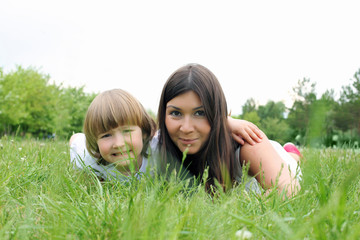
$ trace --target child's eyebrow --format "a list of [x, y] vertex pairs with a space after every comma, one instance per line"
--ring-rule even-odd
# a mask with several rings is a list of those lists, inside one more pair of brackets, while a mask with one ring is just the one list
[[121, 129], [127, 129], [136, 127], [138, 125], [133, 125], [125, 124], [127, 125], [122, 125], [118, 127]]

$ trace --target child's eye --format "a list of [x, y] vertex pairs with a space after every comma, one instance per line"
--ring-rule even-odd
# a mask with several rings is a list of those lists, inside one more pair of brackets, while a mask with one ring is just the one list
[[171, 110], [170, 115], [176, 117], [180, 117], [181, 115], [182, 114], [178, 111], [172, 111]]
[[127, 134], [133, 132], [133, 129], [123, 129], [122, 132], [123, 134]]
[[106, 138], [111, 136], [111, 134], [109, 133], [104, 133], [106, 134], [101, 134], [99, 138], [101, 139]]
[[195, 116], [205, 116], [205, 111], [203, 110], [199, 110], [195, 112]]

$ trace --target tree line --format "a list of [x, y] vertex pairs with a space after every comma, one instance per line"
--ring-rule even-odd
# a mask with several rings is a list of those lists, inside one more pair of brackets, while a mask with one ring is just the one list
[[318, 97], [316, 91], [316, 83], [312, 82], [306, 78], [299, 80], [297, 84], [293, 89], [294, 101], [291, 107], [287, 109], [283, 102], [268, 101], [265, 105], [258, 106], [253, 98], [247, 100], [242, 107], [242, 114], [235, 117], [251, 121], [261, 128], [267, 135], [271, 139], [284, 143], [289, 141], [294, 142], [300, 145], [311, 146], [339, 146], [358, 147], [360, 142], [360, 68], [354, 75], [349, 85], [343, 86], [340, 92], [340, 96], [336, 98], [335, 93], [333, 89], [327, 91]]
[[78, 132], [82, 131], [83, 120], [88, 107], [96, 94], [85, 93], [83, 87], [65, 87], [50, 82], [50, 76], [42, 73], [37, 69], [30, 67], [26, 69], [17, 65], [16, 70], [6, 73], [0, 67], [0, 98], [1, 102], [0, 109], [0, 135], [14, 135], [26, 137], [47, 138], [51, 138], [55, 136], [62, 138], [67, 138], [74, 132]]
[[[242, 107], [242, 114], [234, 117], [251, 121], [262, 129], [270, 139], [283, 143], [290, 141], [300, 145], [323, 146], [337, 146], [342, 145], [357, 146], [360, 141], [360, 68], [355, 74], [349, 85], [343, 86], [340, 92], [340, 97], [336, 98], [334, 90], [328, 90], [318, 98], [316, 91], [316, 84], [305, 78], [299, 81], [293, 88], [294, 101], [291, 107], [287, 108], [283, 102], [268, 101], [265, 105], [258, 105], [253, 97], [248, 99]], [[54, 137], [67, 138], [74, 132], [82, 131], [84, 117], [89, 105], [98, 93], [86, 93], [83, 87], [64, 87], [50, 82], [50, 76], [33, 67], [25, 68], [17, 66], [15, 70], [6, 73], [0, 67], [0, 134], [40, 138], [50, 138]]]

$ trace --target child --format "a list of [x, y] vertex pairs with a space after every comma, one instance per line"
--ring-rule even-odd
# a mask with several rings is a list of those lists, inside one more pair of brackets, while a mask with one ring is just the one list
[[124, 179], [132, 173], [137, 173], [146, 171], [149, 143], [155, 133], [156, 127], [155, 122], [145, 110], [138, 100], [126, 91], [119, 89], [112, 89], [104, 92], [100, 94], [93, 100], [88, 109], [84, 123], [84, 133], [78, 133], [73, 135], [70, 139], [70, 158], [75, 167], [81, 169], [88, 167], [92, 168], [100, 179], [116, 178], [117, 179]]

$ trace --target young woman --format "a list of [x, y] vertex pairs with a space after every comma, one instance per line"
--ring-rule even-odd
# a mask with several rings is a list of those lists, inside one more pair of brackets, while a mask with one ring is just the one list
[[[254, 175], [263, 188], [268, 189], [277, 183], [278, 189], [290, 195], [297, 191], [300, 186], [296, 177], [297, 162], [280, 146], [274, 142], [270, 142], [265, 136], [260, 143], [252, 145], [245, 143], [242, 147], [233, 140], [232, 133], [228, 123], [228, 114], [226, 100], [220, 84], [214, 74], [206, 68], [198, 64], [190, 64], [176, 70], [168, 79], [164, 86], [161, 96], [158, 112], [159, 136], [159, 149], [162, 159], [166, 163], [174, 160], [180, 162], [194, 175], [201, 178], [208, 167], [208, 180], [206, 185], [207, 189], [214, 185], [216, 180], [226, 189], [230, 182], [233, 183], [241, 179], [241, 164], [250, 164], [250, 173]], [[187, 156], [183, 162], [183, 154], [186, 150]]]

